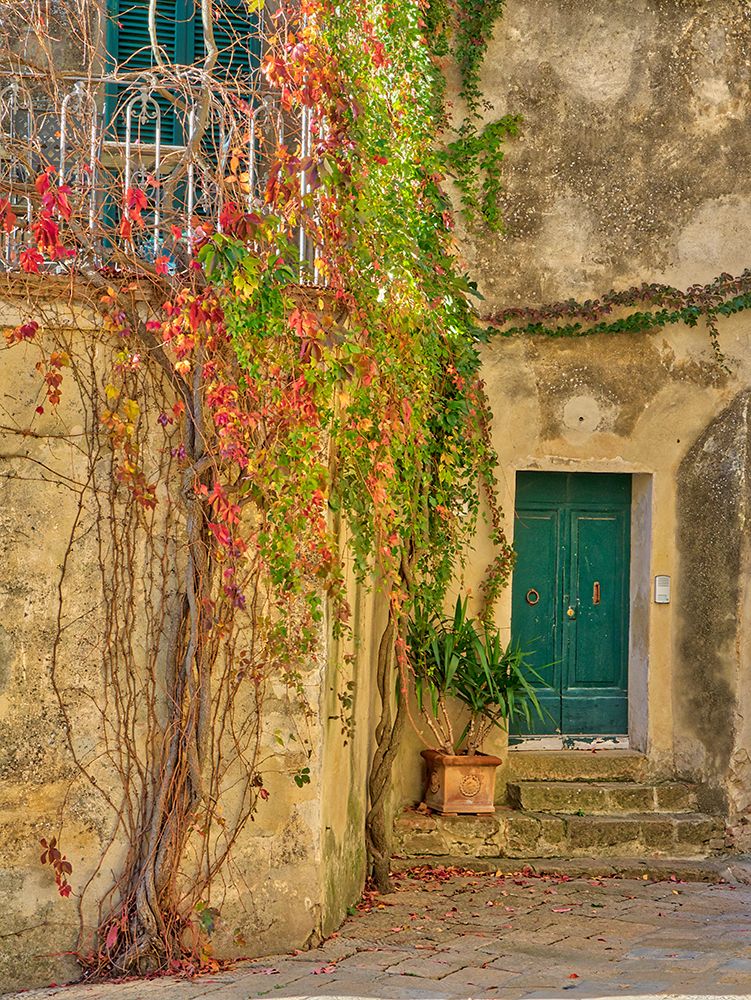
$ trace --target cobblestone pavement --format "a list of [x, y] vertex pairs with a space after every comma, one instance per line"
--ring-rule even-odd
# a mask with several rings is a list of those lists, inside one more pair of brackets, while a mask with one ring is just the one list
[[385, 896], [369, 895], [336, 935], [314, 951], [238, 964], [232, 971], [194, 981], [150, 980], [103, 986], [80, 986], [11, 994], [24, 1000], [190, 1000], [246, 1000], [265, 997], [324, 998], [436, 998], [504, 998], [514, 1000], [546, 998], [678, 996], [751, 998], [751, 886], [607, 878], [596, 879], [469, 873], [440, 868], [434, 875], [423, 869], [397, 877], [397, 891]]

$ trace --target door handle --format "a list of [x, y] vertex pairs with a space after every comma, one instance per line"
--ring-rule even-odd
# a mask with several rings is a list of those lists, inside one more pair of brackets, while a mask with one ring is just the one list
[[592, 601], [593, 605], [599, 605], [601, 601], [601, 586], [599, 581], [595, 581], [593, 585], [593, 594]]
[[574, 619], [576, 616], [576, 611], [574, 607], [573, 606], [569, 606], [567, 610], [567, 615], [569, 619]]

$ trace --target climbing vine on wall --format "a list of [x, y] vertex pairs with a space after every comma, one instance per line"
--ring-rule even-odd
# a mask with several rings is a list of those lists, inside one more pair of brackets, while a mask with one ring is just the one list
[[[395, 681], [406, 693], [405, 622], [415, 596], [440, 603], [476, 527], [482, 481], [490, 498], [494, 465], [479, 371], [472, 284], [456, 262], [451, 207], [443, 188], [445, 159], [435, 146], [443, 122], [442, 77], [427, 42], [422, 0], [392, 2], [308, 0], [276, 8], [261, 73], [288, 119], [306, 121], [305, 140], [276, 136], [262, 197], [247, 204], [248, 136], [242, 133], [217, 181], [224, 193], [220, 219], [192, 218], [188, 245], [162, 194], [160, 241], [145, 251], [155, 193], [188, 184], [196, 164], [179, 160], [166, 180], [149, 175], [120, 191], [116, 175], [102, 197], [120, 212], [92, 220], [89, 183], [73, 184], [50, 162], [28, 186], [29, 218], [17, 212], [10, 189], [0, 203], [0, 222], [9, 238], [24, 233], [19, 265], [29, 276], [29, 320], [6, 333], [7, 348], [34, 353], [44, 396], [37, 415], [56, 414], [73, 386], [85, 403], [89, 457], [59, 584], [59, 629], [52, 653], [52, 679], [74, 759], [84, 779], [101, 792], [114, 779], [123, 784], [120, 802], [104, 793], [115, 816], [113, 838], [129, 845], [120, 872], [99, 902], [99, 930], [80, 955], [91, 977], [207, 964], [206, 913], [213, 913], [211, 886], [225, 874], [237, 838], [269, 797], [260, 761], [266, 691], [279, 684], [305, 709], [305, 662], [315, 655], [327, 622], [337, 634], [348, 627], [341, 544], [331, 512], [346, 525], [357, 576], [365, 584], [377, 576], [389, 609], [377, 670], [384, 711], [372, 775], [368, 844], [380, 884], [388, 881], [387, 777], [407, 698], [390, 718]], [[60, 676], [77, 547], [89, 535], [115, 557], [115, 569], [99, 559], [106, 610], [101, 641], [106, 703], [99, 715], [105, 749], [92, 764], [77, 749], [75, 703]], [[231, 115], [247, 109], [211, 76], [211, 13], [204, 8], [207, 57], [203, 67], [188, 73], [158, 57], [147, 83], [193, 107], [208, 143], [213, 112], [221, 111], [223, 134], [235, 134]], [[54, 330], [34, 300], [34, 276], [49, 271], [72, 278], [77, 297], [102, 317], [102, 331], [82, 329], [78, 342]], [[512, 562], [497, 511], [491, 502], [496, 552], [485, 593], [489, 608]], [[303, 218], [315, 259], [307, 273], [318, 284], [300, 287], [298, 224]], [[112, 264], [91, 260], [95, 223], [100, 246], [114, 247]], [[109, 490], [102, 490], [99, 456], [109, 455]], [[40, 22], [39, 45], [50, 42]]]
[[[78, 186], [47, 161], [40, 135], [37, 175], [24, 186], [20, 212], [12, 191], [0, 191], [0, 225], [8, 239], [24, 234], [18, 265], [28, 276], [28, 319], [6, 333], [7, 348], [29, 357], [41, 394], [29, 421], [56, 414], [74, 386], [86, 414], [86, 457], [59, 584], [57, 630], [51, 651], [52, 679], [73, 757], [84, 779], [100, 794], [115, 777], [123, 798], [108, 798], [114, 816], [112, 839], [128, 843], [120, 869], [98, 902], [98, 932], [79, 952], [91, 976], [211, 967], [206, 935], [215, 922], [212, 887], [225, 876], [236, 840], [268, 800], [261, 750], [267, 692], [283, 690], [306, 719], [306, 670], [328, 625], [339, 635], [349, 627], [343, 566], [350, 555], [363, 584], [377, 577], [389, 609], [376, 667], [384, 713], [377, 728], [367, 840], [378, 883], [388, 884], [388, 778], [408, 699], [391, 706], [395, 686], [406, 692], [405, 620], [416, 597], [439, 605], [475, 530], [484, 489], [496, 550], [483, 590], [488, 614], [513, 561], [494, 498], [494, 459], [480, 374], [473, 285], [457, 261], [445, 175], [454, 173], [467, 210], [496, 227], [502, 144], [521, 124], [513, 115], [482, 128], [479, 65], [502, 5], [462, 0], [452, 7], [415, 0], [307, 0], [276, 7], [261, 72], [286, 125], [262, 148], [269, 170], [261, 193], [250, 197], [249, 135], [242, 131], [214, 180], [223, 193], [220, 218], [191, 217], [189, 236], [163, 211], [160, 245], [146, 246], [155, 190], [184, 187], [197, 163], [179, 160], [166, 181], [148, 174], [123, 190], [116, 175], [98, 172], [103, 203], [119, 205], [117, 217], [91, 218], [91, 179]], [[500, 312], [492, 321], [503, 331], [575, 335], [707, 320], [716, 334], [716, 319], [750, 305], [751, 279], [747, 274], [686, 292], [653, 285], [587, 303]], [[95, 536], [105, 610], [98, 649], [106, 698], [97, 709], [103, 749], [95, 764], [81, 756], [74, 736], [79, 708], [58, 670], [72, 633], [66, 615], [66, 585], [74, 591], [77, 545]], [[197, 109], [204, 133], [184, 153], [188, 158], [211, 133], [211, 112], [221, 111], [223, 135], [235, 134], [249, 102], [212, 77], [211, 5], [204, 5], [207, 60], [189, 72], [158, 59], [145, 82]], [[69, 280], [77, 297], [102, 318], [100, 331], [84, 325], [75, 340], [44, 317], [43, 289]], [[447, 121], [442, 63], [454, 42], [467, 122], [440, 147]], [[82, 896], [57, 841], [44, 854], [66, 896]], [[114, 258], [104, 263], [90, 253], [93, 227]], [[312, 253], [300, 282], [299, 220]], [[291, 764], [298, 787], [311, 775], [303, 756]], [[608, 319], [614, 309], [649, 306], [625, 318]], [[288, 125], [305, 120], [304, 142]], [[39, 23], [40, 52], [50, 42]]]
[[705, 323], [718, 361], [725, 363], [719, 340], [719, 320], [751, 308], [751, 270], [746, 269], [738, 277], [725, 273], [705, 285], [694, 285], [685, 290], [658, 283], [647, 283], [618, 292], [612, 290], [600, 298], [581, 302], [571, 300], [534, 307], [509, 307], [498, 311], [488, 317], [494, 332], [504, 336], [535, 334], [556, 337], [575, 337], [591, 335], [656, 330], [679, 322], [693, 328], [701, 321]]
[[[448, 133], [443, 154], [444, 162], [458, 189], [465, 220], [472, 226], [483, 224], [493, 231], [503, 231], [503, 222], [498, 201], [502, 191], [502, 166], [506, 141], [517, 136], [523, 121], [520, 115], [508, 114], [483, 124], [483, 111], [492, 109], [484, 103], [480, 82], [480, 74], [492, 34], [504, 10], [506, 0], [495, 0], [485, 3], [474, 0], [431, 0], [426, 15], [427, 30], [435, 56], [443, 62], [450, 56], [454, 61], [460, 77], [459, 97], [462, 103], [458, 125]], [[448, 125], [452, 116], [444, 112], [442, 102], [438, 102]]]
[[477, 115], [482, 101], [482, 93], [480, 85], [480, 73], [492, 34], [504, 11], [506, 0], [456, 0], [455, 56], [461, 76], [462, 85], [460, 93], [466, 104], [468, 112], [472, 115]]

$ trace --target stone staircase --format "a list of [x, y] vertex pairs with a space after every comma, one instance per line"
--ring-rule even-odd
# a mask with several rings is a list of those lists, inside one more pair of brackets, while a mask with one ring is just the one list
[[506, 801], [492, 817], [440, 816], [409, 809], [396, 820], [396, 853], [405, 857], [438, 856], [523, 859], [581, 858], [704, 858], [724, 850], [724, 827], [721, 818], [700, 812], [698, 787], [678, 780], [650, 780], [647, 757], [633, 751], [611, 751], [511, 752], [506, 770]]

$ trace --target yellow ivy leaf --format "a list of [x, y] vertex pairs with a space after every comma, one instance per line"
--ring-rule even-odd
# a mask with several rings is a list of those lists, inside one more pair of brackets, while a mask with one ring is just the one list
[[127, 421], [132, 422], [136, 421], [140, 413], [140, 408], [137, 402], [131, 399], [127, 399], [124, 404], [123, 411]]

